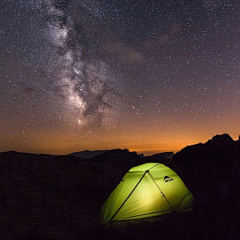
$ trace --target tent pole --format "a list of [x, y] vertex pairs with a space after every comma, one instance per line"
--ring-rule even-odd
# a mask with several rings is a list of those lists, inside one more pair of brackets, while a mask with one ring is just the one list
[[120, 210], [125, 203], [129, 198], [139, 184], [145, 175], [146, 175], [147, 171], [146, 171], [136, 185], [128, 196], [125, 200], [121, 205], [114, 215], [112, 217], [106, 224], [112, 221], [112, 220]]
[[147, 171], [149, 175], [153, 181], [160, 191], [163, 196], [166, 200], [169, 205], [173, 211], [175, 213], [177, 212], [173, 209], [171, 205], [162, 191], [155, 181], [151, 174], [150, 175], [149, 171]]

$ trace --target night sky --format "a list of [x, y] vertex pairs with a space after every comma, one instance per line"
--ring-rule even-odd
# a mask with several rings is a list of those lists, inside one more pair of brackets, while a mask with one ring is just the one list
[[175, 152], [188, 145], [206, 141], [217, 134], [228, 133], [236, 140], [240, 132], [240, 1], [236, 0], [151, 0], [57, 0], [2, 0], [0, 6], [0, 151], [16, 150], [26, 152], [64, 154], [77, 151], [122, 148], [127, 148], [147, 155], [159, 152], [170, 151]]

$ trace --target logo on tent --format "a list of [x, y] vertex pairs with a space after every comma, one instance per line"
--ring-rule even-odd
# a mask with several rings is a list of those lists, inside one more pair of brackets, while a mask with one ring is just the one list
[[168, 182], [173, 181], [173, 178], [171, 178], [167, 176], [164, 177], [164, 181], [165, 183]]

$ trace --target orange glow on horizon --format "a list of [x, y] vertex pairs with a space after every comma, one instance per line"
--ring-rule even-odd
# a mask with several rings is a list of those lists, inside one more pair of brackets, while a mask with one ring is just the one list
[[[165, 134], [159, 131], [152, 132], [143, 130], [142, 132], [125, 132], [123, 131], [117, 135], [113, 132], [93, 133], [86, 137], [83, 137], [76, 133], [69, 134], [63, 133], [51, 134], [53, 135], [45, 134], [38, 134], [26, 133], [25, 138], [16, 134], [11, 136], [6, 136], [0, 139], [0, 152], [13, 150], [23, 152], [54, 154], [68, 154], [73, 152], [77, 152], [85, 150], [108, 150], [120, 148], [121, 149], [129, 149], [129, 151], [135, 151], [139, 154], [143, 153], [145, 156], [165, 152], [176, 152], [189, 145], [206, 142], [216, 134], [209, 132], [199, 130], [197, 134], [191, 134], [188, 132], [184, 133], [184, 131], [180, 130], [178, 132]], [[238, 133], [230, 136], [235, 140], [238, 140]], [[227, 132], [218, 132], [217, 134], [222, 134]]]

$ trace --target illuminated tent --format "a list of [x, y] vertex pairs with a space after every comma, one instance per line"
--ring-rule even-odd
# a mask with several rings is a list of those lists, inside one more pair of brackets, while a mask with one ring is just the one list
[[104, 204], [101, 209], [101, 219], [104, 224], [115, 221], [119, 221], [152, 217], [158, 216], [172, 212], [176, 213], [191, 210], [193, 203], [193, 196], [178, 175], [171, 169], [163, 164], [157, 163], [147, 163], [132, 168], [128, 171], [120, 182], [110, 195]]

